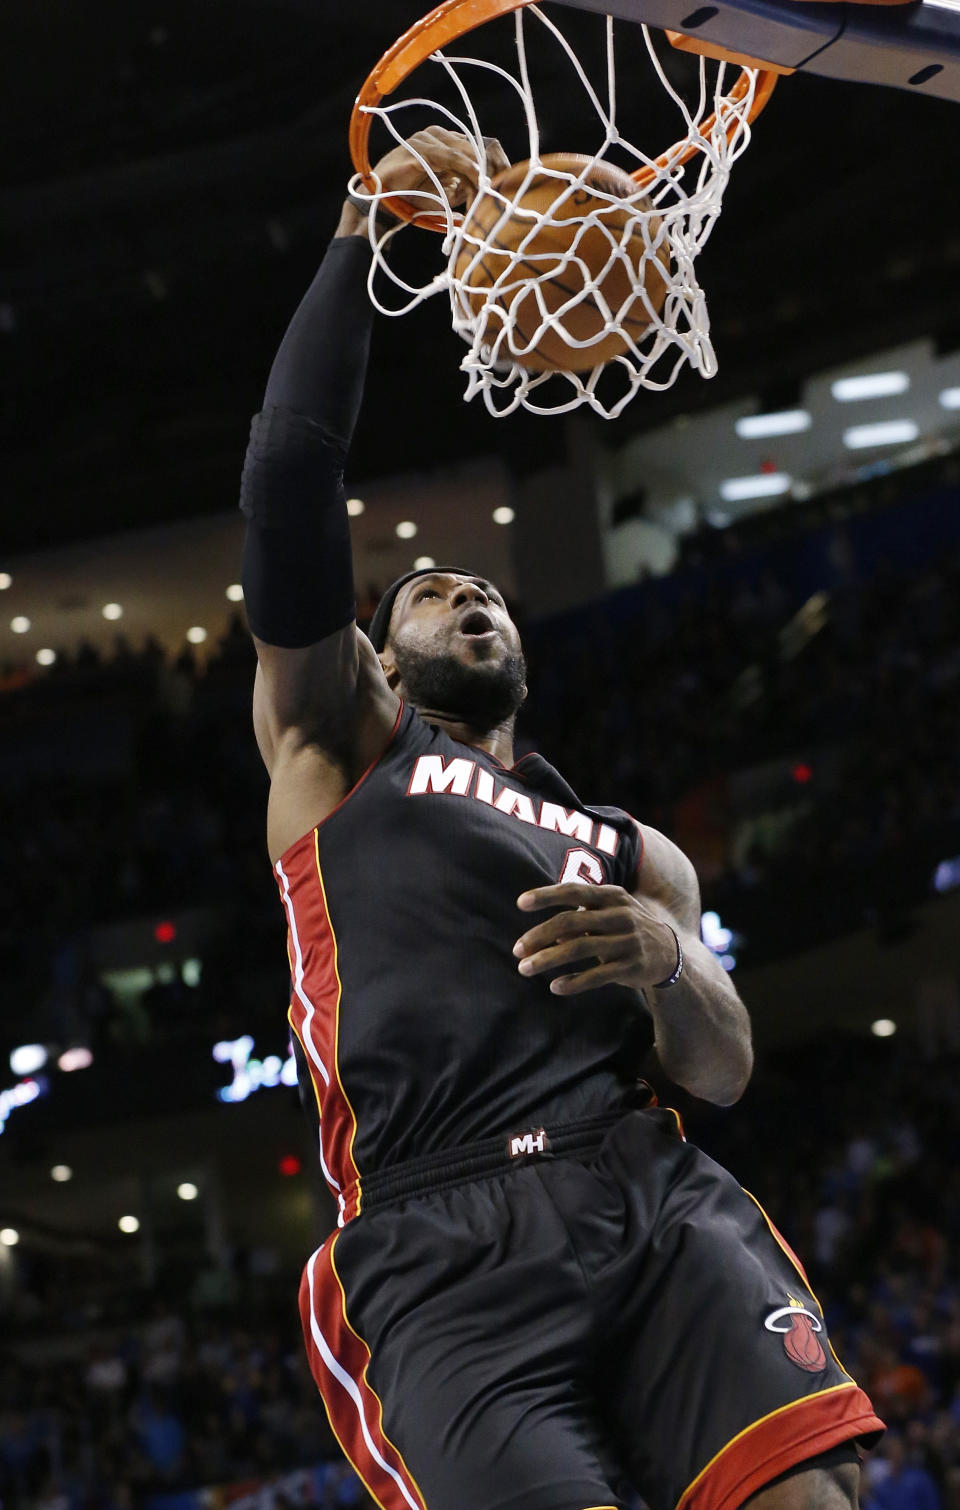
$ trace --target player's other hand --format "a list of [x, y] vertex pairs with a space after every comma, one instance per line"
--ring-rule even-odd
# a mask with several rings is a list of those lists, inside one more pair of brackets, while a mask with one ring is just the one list
[[530, 977], [560, 970], [565, 971], [550, 982], [553, 994], [572, 995], [610, 983], [642, 990], [668, 978], [676, 966], [676, 941], [670, 927], [639, 899], [619, 886], [571, 882], [538, 888], [520, 895], [517, 905], [523, 910], [566, 908], [521, 936], [514, 947], [520, 974]]
[[[436, 184], [423, 164], [428, 164], [439, 181], [443, 192], [452, 208], [468, 208], [478, 192], [481, 168], [492, 178], [511, 165], [499, 141], [493, 138], [484, 138], [485, 162], [479, 161], [477, 144], [472, 138], [442, 126], [432, 126], [410, 137], [407, 142], [392, 149], [374, 165], [373, 170], [383, 189], [403, 195], [420, 192], [436, 194]], [[424, 209], [430, 209], [425, 200]]]

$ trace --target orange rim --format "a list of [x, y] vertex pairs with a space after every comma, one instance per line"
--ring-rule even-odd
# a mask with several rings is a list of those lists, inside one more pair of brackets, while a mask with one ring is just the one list
[[[386, 51], [367, 78], [356, 99], [350, 120], [349, 147], [354, 166], [368, 190], [376, 189], [369, 154], [369, 138], [373, 118], [369, 110], [377, 106], [437, 50], [499, 16], [516, 12], [534, 4], [537, 0], [446, 0], [413, 25]], [[683, 166], [699, 149], [696, 144], [685, 140], [674, 144], [653, 161], [630, 175], [641, 188], [655, 180], [658, 169]], [[449, 227], [445, 215], [424, 211], [398, 194], [381, 201], [397, 218], [444, 235]], [[758, 74], [752, 104], [746, 120], [750, 124], [764, 108], [777, 82], [778, 73], [762, 68]], [[743, 68], [728, 97], [732, 105], [740, 102], [750, 90], [749, 72]], [[739, 116], [732, 119], [724, 132], [729, 142], [741, 125]], [[716, 115], [712, 114], [700, 128], [703, 136], [715, 129]], [[463, 218], [454, 216], [456, 224]]]

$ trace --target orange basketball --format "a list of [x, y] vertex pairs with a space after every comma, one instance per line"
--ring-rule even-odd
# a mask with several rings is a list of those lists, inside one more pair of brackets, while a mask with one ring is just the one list
[[[489, 302], [513, 317], [516, 345], [534, 344], [525, 355], [512, 358], [531, 371], [586, 371], [628, 350], [625, 332], [635, 342], [641, 339], [652, 320], [641, 293], [644, 288], [652, 309], [659, 313], [666, 298], [669, 251], [663, 243], [653, 255], [637, 221], [631, 234], [627, 229], [637, 209], [649, 209], [649, 202], [635, 197], [637, 186], [626, 172], [605, 162], [595, 164], [572, 194], [566, 181], [537, 172], [519, 197], [514, 197], [528, 173], [529, 161], [517, 163], [493, 180], [493, 187], [514, 203], [508, 216], [500, 199], [482, 195], [467, 214], [463, 232], [489, 244], [481, 254], [467, 241], [458, 255], [454, 275], [461, 281], [475, 315]], [[559, 152], [542, 157], [543, 166], [580, 176], [590, 158]], [[514, 261], [510, 255], [529, 235], [536, 216], [550, 212], [553, 223], [541, 224], [524, 248], [524, 256]], [[592, 290], [584, 293], [592, 278], [619, 326], [607, 331], [607, 319]], [[583, 293], [562, 316], [562, 325], [549, 325], [536, 337], [546, 311], [552, 315]], [[602, 224], [589, 226], [576, 241], [582, 220], [595, 211]], [[655, 215], [647, 220], [649, 240], [654, 241], [661, 224]], [[502, 275], [507, 288], [489, 299], [487, 292]], [[576, 258], [564, 266], [563, 259], [576, 242]], [[590, 193], [591, 186], [614, 198], [614, 203]], [[564, 338], [564, 331], [575, 341], [591, 342], [583, 348]], [[496, 334], [496, 319], [487, 326], [492, 340]], [[611, 256], [615, 246], [621, 246], [621, 255]], [[502, 356], [512, 355], [503, 344]], [[631, 204], [618, 203], [632, 196]]]

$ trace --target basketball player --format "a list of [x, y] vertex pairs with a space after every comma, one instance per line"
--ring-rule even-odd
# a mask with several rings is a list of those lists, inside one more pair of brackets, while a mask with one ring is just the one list
[[[347, 201], [333, 242], [280, 347], [252, 433], [243, 476], [246, 605], [259, 657], [254, 696], [254, 728], [271, 777], [267, 841], [287, 920], [292, 987], [290, 1021], [318, 1108], [320, 1161], [339, 1210], [338, 1227], [305, 1266], [300, 1302], [308, 1355], [336, 1437], [379, 1506], [399, 1510], [622, 1510], [639, 1491], [654, 1510], [732, 1510], [751, 1497], [759, 1510], [843, 1510], [857, 1501], [857, 1448], [883, 1429], [868, 1400], [831, 1353], [821, 1311], [796, 1258], [738, 1182], [684, 1140], [676, 1113], [660, 1108], [635, 1077], [652, 1042], [667, 1075], [696, 1095], [724, 1106], [738, 1100], [752, 1070], [748, 1017], [729, 978], [699, 938], [699, 894], [692, 864], [664, 837], [616, 808], [588, 806], [539, 754], [513, 762], [513, 732], [527, 690], [520, 636], [495, 585], [458, 565], [406, 574], [383, 595], [367, 637], [357, 629], [342, 470], [362, 395], [372, 319], [366, 287], [371, 255], [364, 210]], [[469, 200], [479, 177], [469, 141], [435, 127], [412, 139], [455, 205]], [[376, 168], [385, 188], [413, 191], [426, 179], [413, 154], [398, 146]], [[491, 171], [506, 160], [489, 144]]]

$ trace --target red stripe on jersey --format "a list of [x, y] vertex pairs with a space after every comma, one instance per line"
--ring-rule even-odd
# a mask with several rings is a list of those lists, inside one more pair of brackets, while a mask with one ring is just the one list
[[299, 1303], [308, 1360], [333, 1431], [344, 1453], [376, 1503], [386, 1510], [426, 1510], [423, 1497], [399, 1450], [384, 1433], [382, 1403], [367, 1377], [371, 1351], [347, 1319], [345, 1294], [336, 1267], [334, 1252], [337, 1233], [306, 1263], [300, 1288]]
[[337, 1058], [339, 1021], [342, 988], [338, 969], [337, 946], [319, 866], [317, 835], [314, 830], [312, 845], [298, 845], [285, 856], [287, 869], [277, 868], [287, 912], [295, 967], [290, 1022], [303, 1047], [321, 1114], [320, 1130], [324, 1167], [340, 1190], [359, 1177], [352, 1151], [357, 1122], [341, 1082]]

